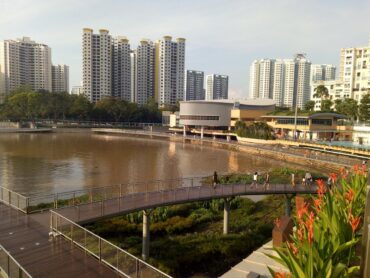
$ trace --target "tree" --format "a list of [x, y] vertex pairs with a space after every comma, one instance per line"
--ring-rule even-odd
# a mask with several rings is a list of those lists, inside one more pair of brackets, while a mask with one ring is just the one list
[[71, 105], [69, 111], [69, 115], [79, 120], [88, 119], [90, 116], [92, 109], [92, 105], [87, 98], [83, 95], [71, 95]]
[[335, 100], [335, 109], [338, 113], [343, 114], [349, 117], [353, 120], [358, 116], [358, 106], [357, 101], [351, 98], [347, 98], [343, 100], [341, 99]]
[[329, 99], [325, 99], [321, 101], [321, 111], [324, 112], [330, 112], [332, 111], [331, 107], [333, 106], [333, 102]]
[[329, 97], [329, 93], [327, 87], [323, 85], [320, 85], [318, 86], [314, 89], [315, 93], [313, 96], [313, 97], [318, 98], [325, 99]]
[[358, 108], [359, 119], [362, 121], [366, 121], [370, 120], [370, 92], [369, 92], [363, 96], [360, 102], [359, 109]]
[[314, 111], [315, 101], [311, 100], [307, 102], [306, 103], [304, 107], [304, 110], [307, 111]]

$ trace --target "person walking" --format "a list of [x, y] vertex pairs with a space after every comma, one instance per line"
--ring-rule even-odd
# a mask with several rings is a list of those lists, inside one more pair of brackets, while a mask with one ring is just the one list
[[217, 183], [218, 185], [218, 176], [216, 171], [214, 171], [213, 178], [213, 187], [215, 190]]
[[257, 189], [258, 174], [256, 171], [253, 176], [253, 180], [251, 185], [251, 189], [254, 185]]
[[270, 183], [270, 179], [269, 172], [266, 172], [265, 180], [264, 184], [265, 188], [265, 191], [267, 189], [268, 190], [270, 186], [269, 181]]
[[306, 185], [310, 186], [312, 183], [312, 177], [311, 173], [307, 172], [305, 174], [305, 185]]

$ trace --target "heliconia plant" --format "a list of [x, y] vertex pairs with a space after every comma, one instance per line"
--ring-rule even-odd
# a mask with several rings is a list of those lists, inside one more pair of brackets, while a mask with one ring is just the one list
[[349, 170], [341, 169], [339, 175], [330, 173], [330, 187], [325, 184], [323, 180], [316, 180], [318, 188], [316, 196], [311, 196], [311, 201], [298, 210], [294, 217], [295, 227], [290, 239], [281, 248], [274, 248], [279, 256], [268, 255], [287, 268], [290, 272], [276, 272], [269, 267], [270, 274], [275, 278], [286, 277], [311, 278], [350, 277], [359, 271], [358, 261], [355, 252], [355, 248], [361, 237], [362, 223], [365, 206], [367, 178], [366, 166], [355, 166]]

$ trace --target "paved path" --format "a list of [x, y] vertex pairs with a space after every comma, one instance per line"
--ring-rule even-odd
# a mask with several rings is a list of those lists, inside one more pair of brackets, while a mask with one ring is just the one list
[[27, 215], [10, 207], [0, 203], [0, 243], [17, 261], [20, 265], [34, 277], [96, 277], [118, 277], [115, 271], [98, 262], [97, 260], [61, 237], [58, 237], [53, 240], [49, 240], [49, 229], [50, 213], [48, 212], [31, 215]]

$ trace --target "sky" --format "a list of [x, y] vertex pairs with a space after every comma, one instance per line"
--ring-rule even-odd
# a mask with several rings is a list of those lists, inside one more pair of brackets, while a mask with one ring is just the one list
[[225, 74], [229, 76], [229, 98], [248, 98], [249, 68], [253, 60], [264, 58], [291, 58], [296, 53], [306, 53], [312, 63], [333, 64], [339, 66], [340, 48], [367, 45], [370, 37], [370, 0], [349, 1], [345, 0], [138, 0], [134, 1], [120, 0], [0, 0], [0, 40], [17, 38], [27, 36], [38, 42], [48, 44], [52, 49], [52, 64], [67, 64], [70, 68], [70, 86], [79, 85], [82, 75], [82, 29], [86, 27], [92, 28], [96, 33], [100, 29], [108, 29], [113, 36], [125, 36], [130, 40], [131, 48], [135, 48], [141, 38], [148, 38], [154, 41], [166, 35], [186, 38], [186, 69], [201, 70], [208, 74]]

